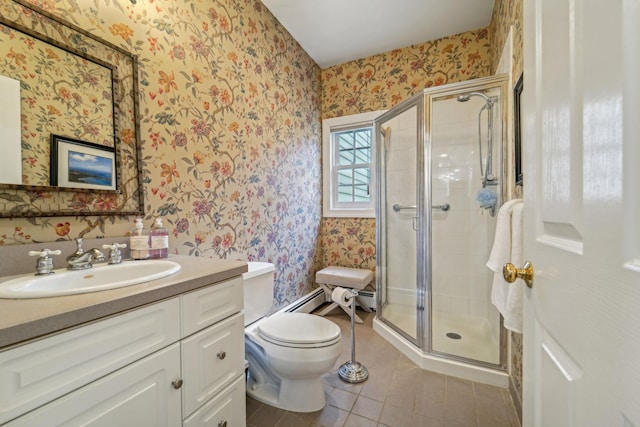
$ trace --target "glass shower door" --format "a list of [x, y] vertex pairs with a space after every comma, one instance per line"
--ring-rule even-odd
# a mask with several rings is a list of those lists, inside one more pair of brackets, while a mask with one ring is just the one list
[[376, 219], [377, 233], [377, 320], [394, 340], [400, 336], [422, 351], [430, 363], [435, 359], [469, 363], [478, 366], [503, 369], [505, 357], [505, 336], [500, 316], [491, 301], [493, 274], [486, 266], [495, 234], [497, 209], [508, 189], [504, 179], [505, 140], [507, 131], [505, 115], [507, 81], [504, 75], [427, 89], [393, 108], [376, 119], [377, 189]]
[[377, 129], [380, 142], [378, 149], [380, 170], [378, 176], [380, 180], [380, 198], [378, 218], [382, 226], [378, 244], [379, 254], [382, 258], [381, 269], [378, 273], [380, 282], [378, 289], [382, 292], [381, 299], [380, 318], [418, 346], [418, 309], [418, 285], [420, 281], [417, 265], [418, 242], [419, 236], [416, 230], [420, 222], [418, 216], [419, 209], [417, 196], [419, 191], [418, 167], [419, 163], [418, 140], [420, 126], [418, 117], [422, 109], [417, 103], [391, 117], [381, 116]]
[[[496, 177], [501, 177], [502, 129], [500, 102], [500, 86], [474, 92], [468, 91], [462, 95], [472, 93], [471, 97], [448, 93], [431, 97], [430, 112], [430, 139], [431, 199], [434, 205], [449, 203], [448, 210], [431, 209], [431, 347], [433, 352], [496, 365], [500, 363], [500, 316], [491, 303], [492, 273], [486, 266], [494, 236], [497, 210], [480, 209], [477, 197], [481, 189], [492, 192], [499, 202], [502, 180], [497, 178], [483, 182], [486, 170], [496, 171]], [[492, 157], [488, 152], [488, 140], [492, 141]], [[491, 162], [491, 167], [487, 169], [487, 157]], [[492, 130], [491, 139], [487, 133]], [[492, 113], [492, 121], [487, 120]]]

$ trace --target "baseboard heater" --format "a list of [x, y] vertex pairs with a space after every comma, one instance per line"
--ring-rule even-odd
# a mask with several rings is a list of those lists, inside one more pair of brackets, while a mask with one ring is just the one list
[[[286, 312], [295, 312], [310, 313], [317, 308], [321, 306], [326, 302], [330, 302], [325, 297], [324, 291], [320, 288], [317, 288], [287, 306], [282, 310]], [[365, 290], [363, 291], [359, 291], [360, 298], [366, 303], [368, 307], [375, 311], [376, 309], [376, 295], [375, 291], [369, 291]]]
[[321, 288], [317, 288], [292, 303], [284, 308], [283, 311], [288, 312], [295, 312], [310, 313], [317, 308], [324, 304], [325, 300], [324, 292]]
[[369, 308], [375, 311], [376, 311], [376, 291], [360, 290], [359, 293], [359, 297], [366, 303]]

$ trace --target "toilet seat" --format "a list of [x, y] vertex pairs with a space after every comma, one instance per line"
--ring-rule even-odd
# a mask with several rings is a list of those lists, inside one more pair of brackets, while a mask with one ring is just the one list
[[304, 313], [297, 313], [281, 312], [264, 319], [260, 322], [257, 328], [258, 335], [264, 340], [276, 345], [293, 348], [317, 348], [330, 346], [340, 341], [341, 334], [340, 329], [335, 323], [321, 317]]

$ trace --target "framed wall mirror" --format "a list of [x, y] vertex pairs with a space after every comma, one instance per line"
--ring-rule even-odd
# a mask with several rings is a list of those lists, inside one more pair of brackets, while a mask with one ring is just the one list
[[523, 89], [523, 74], [521, 74], [514, 88], [514, 162], [515, 184], [517, 186], [523, 186], [524, 182], [522, 167], [522, 146], [521, 123], [521, 96]]
[[[3, 133], [2, 146], [4, 155], [0, 160], [0, 217], [74, 216], [81, 215], [143, 215], [142, 177], [140, 171], [140, 145], [138, 117], [138, 73], [136, 56], [77, 27], [23, 0], [0, 1], [0, 92], [4, 105], [0, 107], [0, 127]], [[91, 158], [96, 153], [108, 153], [115, 168], [111, 173], [112, 185], [85, 185], [81, 181], [97, 174], [106, 157]], [[61, 169], [58, 165], [76, 168], [70, 179], [58, 180]], [[58, 150], [61, 140], [76, 141], [71, 150]], [[90, 169], [83, 169], [84, 178], [78, 178], [79, 160]]]

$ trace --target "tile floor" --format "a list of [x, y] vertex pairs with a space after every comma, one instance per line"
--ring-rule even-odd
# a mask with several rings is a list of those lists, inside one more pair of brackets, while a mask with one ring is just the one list
[[326, 316], [341, 327], [343, 338], [343, 351], [334, 368], [323, 377], [328, 405], [321, 411], [310, 413], [297, 413], [276, 409], [247, 397], [247, 427], [302, 427], [306, 426], [341, 427], [432, 427], [519, 427], [520, 423], [508, 390], [422, 370], [372, 330], [373, 313], [357, 313], [365, 320], [363, 325], [356, 324], [356, 360], [369, 369], [369, 380], [359, 384], [350, 384], [342, 381], [337, 374], [339, 366], [350, 359], [350, 325], [348, 316], [338, 309]]

